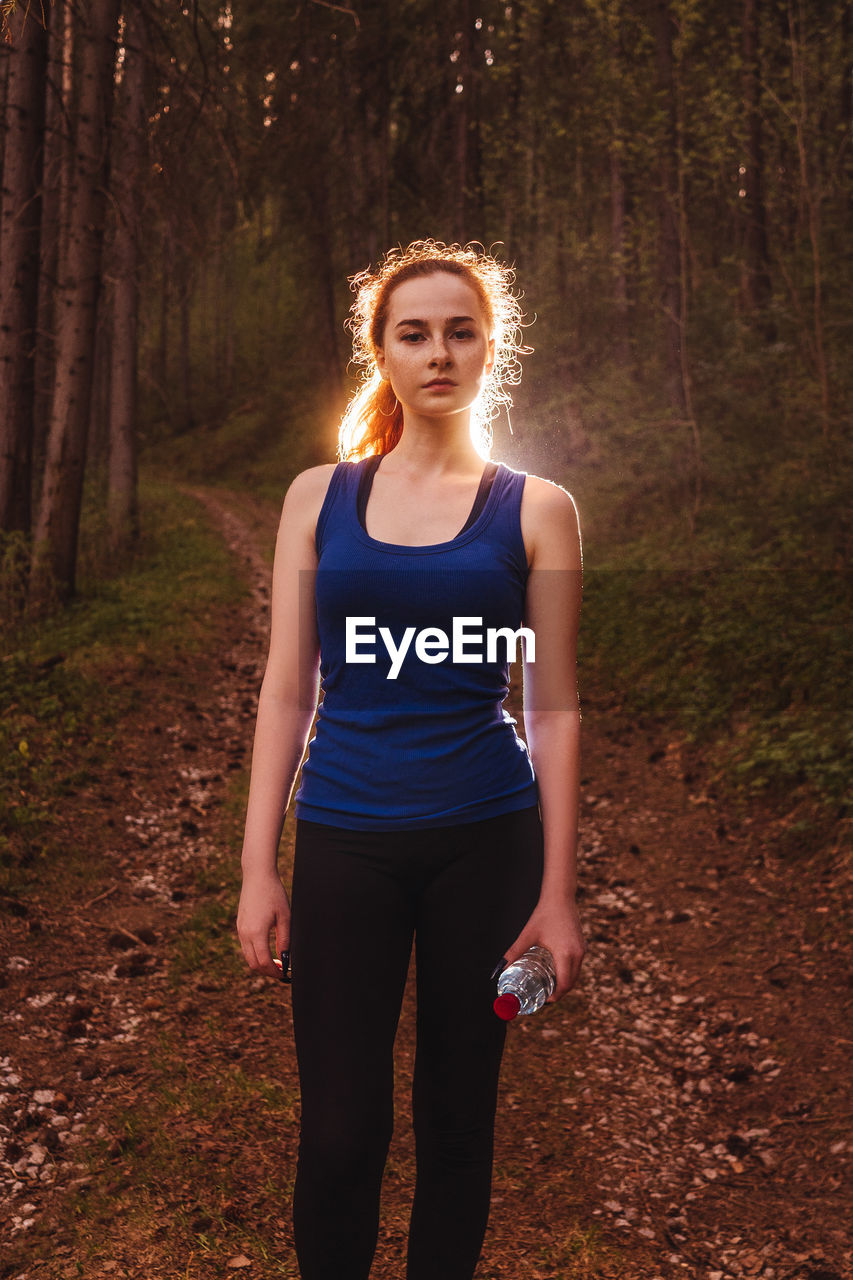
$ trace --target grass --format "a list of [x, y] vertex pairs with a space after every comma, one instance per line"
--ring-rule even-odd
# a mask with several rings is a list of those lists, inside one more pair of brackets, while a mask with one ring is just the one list
[[845, 765], [853, 745], [853, 689], [850, 642], [853, 625], [853, 597], [840, 573], [764, 571], [600, 571], [590, 572], [585, 583], [585, 608], [581, 655], [599, 677], [617, 681], [637, 713], [677, 722], [690, 741], [713, 745], [715, 760], [736, 785], [780, 799], [793, 788], [808, 787], [828, 805], [845, 809], [848, 777]]
[[204, 971], [210, 975], [210, 982], [215, 983], [234, 977], [241, 971], [234, 945], [233, 926], [234, 912], [230, 899], [214, 898], [203, 902], [183, 925], [175, 947], [170, 957], [169, 980], [173, 989], [177, 989], [186, 978]]
[[689, 572], [599, 570], [587, 575], [581, 655], [597, 683], [618, 688], [633, 713], [676, 724], [691, 742], [709, 751], [711, 765], [736, 791], [782, 803], [796, 792], [809, 793], [820, 806], [842, 818], [850, 813], [848, 762], [853, 744], [853, 651], [853, 598], [842, 574], [763, 570]]
[[219, 611], [242, 597], [244, 590], [228, 553], [197, 504], [172, 485], [148, 479], [141, 488], [144, 535], [134, 561], [117, 575], [95, 577], [92, 544], [97, 538], [98, 516], [89, 513], [81, 559], [91, 567], [82, 577], [79, 593], [70, 605], [39, 625], [22, 626], [9, 636], [0, 671], [0, 889], [11, 895], [21, 892], [39, 868], [66, 857], [62, 817], [62, 800], [94, 782], [111, 756], [114, 735], [123, 717], [141, 709], [147, 674], [178, 686], [187, 678], [175, 655], [190, 661], [215, 635]]
[[[256, 1263], [263, 1258], [266, 1276], [296, 1277], [295, 1263], [276, 1259], [276, 1239], [281, 1237], [281, 1226], [258, 1216], [257, 1205], [283, 1204], [290, 1195], [292, 1175], [287, 1161], [263, 1172], [263, 1186], [254, 1182], [262, 1172], [254, 1155], [268, 1146], [270, 1114], [293, 1120], [294, 1100], [283, 1087], [222, 1063], [221, 1055], [210, 1055], [206, 1072], [187, 1065], [185, 1045], [165, 1035], [148, 1064], [149, 1081], [132, 1105], [110, 1119], [111, 1132], [88, 1152], [92, 1183], [78, 1193], [71, 1206], [76, 1256], [90, 1266], [117, 1257], [138, 1263], [139, 1255], [127, 1256], [135, 1240], [146, 1251], [153, 1274], [203, 1276], [222, 1275], [228, 1259], [246, 1251]], [[112, 1236], [107, 1225], [119, 1215], [123, 1224], [120, 1240]]]
[[235, 944], [234, 922], [240, 885], [239, 856], [248, 790], [248, 772], [241, 770], [231, 776], [223, 804], [219, 812], [220, 827], [217, 845], [222, 853], [199, 869], [195, 877], [195, 887], [202, 900], [184, 922], [169, 959], [168, 978], [173, 989], [178, 988], [187, 978], [204, 971], [210, 974], [210, 981], [215, 984], [229, 982], [244, 972], [244, 964]]
[[825, 441], [813, 427], [813, 389], [798, 385], [783, 356], [747, 348], [740, 358], [734, 353], [722, 378], [718, 361], [696, 369], [695, 397], [703, 444], [703, 499], [690, 536], [690, 473], [680, 426], [653, 420], [654, 390], [605, 373], [578, 391], [593, 452], [558, 478], [576, 495], [584, 529], [585, 577], [580, 649], [581, 687], [610, 694], [625, 716], [680, 735], [702, 755], [716, 787], [738, 806], [760, 802], [786, 822], [782, 852], [796, 858], [836, 839], [839, 826], [853, 821], [848, 772], [853, 739], [853, 585], [849, 569], [849, 496], [853, 489], [853, 458], [840, 421], [833, 439]]

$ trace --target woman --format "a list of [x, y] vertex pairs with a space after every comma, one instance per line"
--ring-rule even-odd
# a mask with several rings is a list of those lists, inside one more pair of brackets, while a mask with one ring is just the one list
[[[517, 378], [519, 311], [509, 270], [481, 251], [427, 241], [388, 254], [379, 272], [355, 277], [354, 350], [368, 371], [342, 422], [338, 462], [298, 474], [285, 498], [275, 560], [270, 651], [259, 703], [244, 848], [238, 934], [250, 968], [276, 976], [270, 941], [293, 958], [293, 1020], [302, 1095], [301, 1131], [294, 1199], [294, 1238], [303, 1280], [365, 1280], [377, 1239], [380, 1184], [392, 1128], [393, 1044], [413, 938], [416, 946], [417, 1044], [413, 1091], [417, 1179], [409, 1236], [407, 1280], [472, 1280], [488, 1218], [498, 1076], [506, 1026], [492, 1011], [495, 969], [539, 942], [555, 956], [557, 1000], [576, 982], [585, 948], [574, 898], [579, 771], [579, 723], [575, 655], [581, 588], [581, 552], [576, 510], [567, 492], [545, 480], [483, 462], [491, 413]], [[297, 796], [292, 912], [275, 864], [281, 829], [316, 707], [320, 675], [324, 696]], [[508, 644], [524, 624], [524, 746], [502, 706], [508, 687]]]

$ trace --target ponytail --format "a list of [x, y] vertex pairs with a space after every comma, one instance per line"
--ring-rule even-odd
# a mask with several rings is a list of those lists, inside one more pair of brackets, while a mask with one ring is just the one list
[[391, 451], [399, 441], [403, 428], [403, 410], [389, 382], [374, 368], [365, 377], [346, 408], [339, 428], [338, 455], [341, 460], [357, 461], [371, 455], [382, 455]]

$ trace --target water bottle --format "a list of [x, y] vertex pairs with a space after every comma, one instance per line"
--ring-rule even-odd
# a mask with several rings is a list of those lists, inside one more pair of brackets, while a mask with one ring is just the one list
[[508, 1022], [519, 1014], [531, 1014], [540, 1009], [556, 987], [556, 975], [553, 957], [547, 948], [535, 944], [501, 972], [497, 984], [498, 995], [494, 1003], [494, 1008], [497, 1015]]

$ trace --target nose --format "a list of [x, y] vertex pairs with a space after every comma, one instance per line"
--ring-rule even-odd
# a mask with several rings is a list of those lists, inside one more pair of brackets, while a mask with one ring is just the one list
[[433, 345], [431, 364], [440, 366], [449, 363], [451, 358], [446, 340], [443, 336], [436, 339]]

